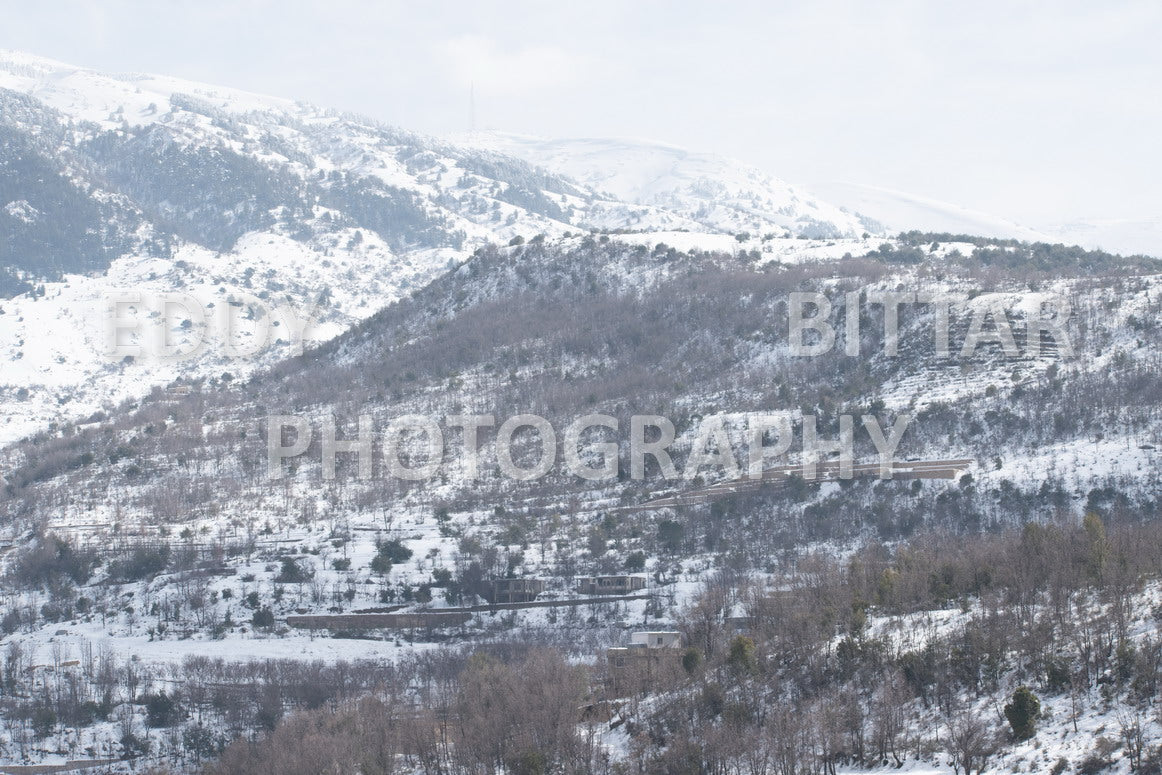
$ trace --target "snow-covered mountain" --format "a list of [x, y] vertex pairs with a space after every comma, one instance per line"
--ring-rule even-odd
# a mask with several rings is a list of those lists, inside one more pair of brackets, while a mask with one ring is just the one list
[[607, 192], [620, 200], [657, 207], [680, 214], [709, 231], [823, 239], [859, 236], [865, 233], [882, 233], [879, 223], [832, 205], [741, 162], [713, 154], [692, 152], [680, 147], [645, 140], [593, 138], [555, 139], [488, 131], [455, 136], [456, 142], [501, 152], [574, 179], [598, 191]]
[[[786, 236], [852, 236], [863, 228], [853, 216], [799, 196], [783, 184], [731, 164], [691, 155], [663, 176], [657, 165], [684, 157], [673, 149], [607, 145], [606, 152], [646, 160], [631, 186], [586, 174], [584, 167], [616, 161], [596, 151], [562, 171], [582, 182], [485, 147], [441, 142], [301, 103], [161, 76], [104, 74], [21, 53], [0, 51], [0, 299], [0, 361], [6, 365], [0, 381], [0, 442], [9, 441], [58, 421], [90, 414], [175, 379], [246, 375], [298, 351], [292, 337], [272, 335], [270, 345], [245, 359], [224, 357], [219, 334], [176, 317], [170, 333], [183, 341], [207, 340], [204, 356], [175, 363], [106, 357], [107, 296], [123, 290], [193, 294], [211, 318], [227, 297], [247, 294], [269, 305], [317, 315], [307, 343], [325, 340], [468, 258], [480, 245], [593, 230], [684, 233], [686, 242], [727, 245], [740, 230]], [[163, 322], [154, 310], [145, 330]], [[783, 246], [802, 254], [802, 242]]]

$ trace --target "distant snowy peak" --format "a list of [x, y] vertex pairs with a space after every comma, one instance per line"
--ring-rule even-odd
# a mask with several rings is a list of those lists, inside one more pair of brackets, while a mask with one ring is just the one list
[[459, 144], [498, 151], [575, 180], [588, 187], [620, 200], [667, 210], [691, 220], [709, 230], [730, 233], [746, 232], [821, 239], [856, 236], [881, 230], [878, 223], [822, 201], [750, 166], [718, 155], [692, 152], [676, 146], [641, 140], [584, 138], [551, 140], [530, 136], [489, 131], [457, 135], [452, 141]]
[[893, 233], [914, 230], [942, 233], [963, 234], [1003, 239], [1015, 239], [1027, 241], [1057, 242], [1050, 234], [1033, 229], [994, 215], [934, 199], [881, 187], [847, 182], [835, 182], [816, 185], [829, 198], [864, 213], [882, 223]]
[[1054, 227], [1050, 230], [1066, 243], [1076, 243], [1092, 249], [1098, 249], [1125, 254], [1141, 254], [1162, 258], [1162, 218], [1156, 217], [1149, 219], [1109, 219], [1075, 220]]
[[866, 215], [882, 223], [892, 233], [914, 230], [938, 233], [963, 234], [1001, 239], [1014, 239], [1033, 242], [1061, 243], [1126, 255], [1138, 254], [1162, 257], [1162, 218], [1138, 219], [1080, 219], [1032, 228], [998, 216], [931, 198], [877, 186], [847, 182], [816, 183], [815, 188], [829, 200]]

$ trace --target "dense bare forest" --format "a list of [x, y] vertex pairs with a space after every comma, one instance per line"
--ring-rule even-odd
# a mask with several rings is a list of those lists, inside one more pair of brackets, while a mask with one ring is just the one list
[[[1104, 743], [1077, 762], [1031, 762], [1035, 770], [1098, 772], [1123, 755], [1134, 773], [1159, 772], [1162, 749], [1144, 732], [1161, 699], [1162, 641], [1131, 635], [1141, 621], [1156, 627], [1162, 528], [1156, 523], [1108, 528], [1093, 514], [1082, 524], [1029, 525], [1019, 532], [952, 540], [933, 536], [863, 549], [843, 561], [820, 553], [804, 556], [784, 572], [761, 580], [724, 570], [709, 580], [678, 624], [688, 646], [626, 694], [602, 659], [577, 661], [577, 652], [539, 643], [532, 632], [519, 643], [444, 648], [392, 664], [303, 665], [273, 662], [234, 665], [192, 658], [170, 675], [150, 675], [103, 654], [27, 685], [18, 651], [5, 654], [5, 695], [23, 708], [25, 735], [43, 734], [47, 718], [76, 719], [127, 701], [145, 706], [149, 725], [169, 730], [158, 758], [183, 766], [221, 754], [205, 771], [221, 775], [293, 775], [323, 772], [528, 773], [833, 773], [838, 769], [944, 757], [960, 773], [982, 772], [994, 755], [1036, 734], [1046, 709], [1074, 724], [1097, 706], [1112, 710]], [[113, 756], [133, 755], [140, 740], [127, 727]], [[927, 617], [953, 601], [960, 612], [938, 628]], [[625, 758], [612, 762], [606, 745], [613, 729]], [[1143, 588], [1153, 589], [1153, 605], [1141, 605]]]

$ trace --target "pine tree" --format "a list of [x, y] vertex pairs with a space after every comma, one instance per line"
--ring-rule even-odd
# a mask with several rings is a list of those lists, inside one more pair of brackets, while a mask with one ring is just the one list
[[1036, 721], [1040, 713], [1040, 701], [1033, 692], [1025, 686], [1021, 686], [1013, 694], [1010, 702], [1004, 706], [1004, 713], [1012, 729], [1014, 736], [1017, 740], [1026, 740], [1032, 738], [1036, 731]]

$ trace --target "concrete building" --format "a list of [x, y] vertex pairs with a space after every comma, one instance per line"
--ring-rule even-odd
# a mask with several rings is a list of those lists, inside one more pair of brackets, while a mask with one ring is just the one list
[[581, 594], [598, 595], [624, 595], [646, 589], [646, 580], [645, 576], [629, 575], [611, 575], [609, 576], [601, 576], [579, 577], [578, 582], [578, 590]]
[[494, 604], [503, 603], [514, 603], [531, 602], [544, 591], [545, 582], [541, 579], [533, 578], [512, 578], [510, 579], [496, 579], [491, 582], [491, 586], [489, 602]]
[[629, 646], [608, 648], [607, 655], [610, 679], [615, 691], [647, 691], [660, 678], [677, 675], [682, 668], [683, 640], [681, 633], [673, 631], [640, 631], [631, 634]]

